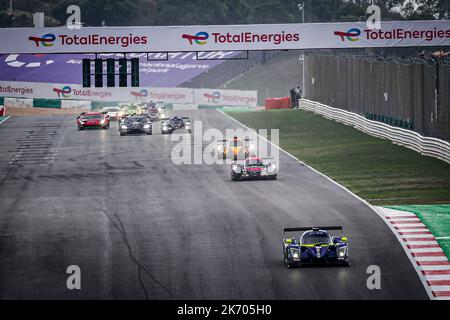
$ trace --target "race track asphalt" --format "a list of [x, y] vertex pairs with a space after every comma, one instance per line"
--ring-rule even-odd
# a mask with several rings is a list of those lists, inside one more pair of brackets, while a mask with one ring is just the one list
[[[0, 299], [318, 299], [429, 299], [414, 269], [394, 235], [385, 224], [370, 208], [323, 177], [284, 154], [280, 154], [280, 172], [278, 181], [258, 181], [230, 182], [228, 165], [175, 165], [171, 160], [172, 144], [168, 135], [119, 136], [115, 123], [107, 130], [77, 131], [72, 115], [13, 117], [0, 126]], [[282, 227], [306, 225], [342, 225], [349, 240], [351, 259], [351, 267], [309, 267], [286, 269], [282, 261]], [[204, 128], [233, 128], [239, 125], [216, 110], [183, 112], [194, 120], [202, 120]], [[81, 267], [81, 290], [68, 290], [66, 269], [70, 264]], [[369, 290], [366, 285], [368, 265], [378, 265], [381, 270], [381, 290]]]

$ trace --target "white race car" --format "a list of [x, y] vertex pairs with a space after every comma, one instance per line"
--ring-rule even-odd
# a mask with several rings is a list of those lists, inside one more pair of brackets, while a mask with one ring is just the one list
[[254, 156], [252, 157], [247, 157], [243, 164], [238, 163], [236, 162], [231, 165], [231, 181], [237, 181], [245, 179], [251, 179], [266, 178], [274, 180], [278, 179], [277, 178], [278, 170], [275, 164], [271, 163], [266, 163], [259, 157]]
[[119, 107], [105, 107], [100, 110], [101, 113], [105, 113], [110, 116], [110, 120], [117, 121], [122, 117], [123, 113], [122, 109]]

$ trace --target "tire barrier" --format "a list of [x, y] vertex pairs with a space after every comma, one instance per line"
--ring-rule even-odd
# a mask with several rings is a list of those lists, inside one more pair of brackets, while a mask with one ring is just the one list
[[385, 123], [367, 119], [360, 115], [337, 108], [332, 107], [313, 101], [302, 98], [299, 102], [300, 109], [307, 110], [321, 115], [328, 119], [336, 121], [355, 128], [374, 137], [391, 140], [395, 144], [403, 146], [427, 156], [431, 156], [450, 163], [450, 143], [446, 141], [430, 137], [425, 137], [411, 130], [398, 127], [394, 127]]
[[289, 109], [291, 104], [290, 102], [290, 98], [288, 97], [283, 97], [281, 98], [266, 98], [265, 101], [265, 108], [266, 110], [271, 109]]

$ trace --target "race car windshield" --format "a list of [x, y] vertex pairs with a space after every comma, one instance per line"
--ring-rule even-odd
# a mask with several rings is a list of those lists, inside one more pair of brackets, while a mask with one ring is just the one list
[[146, 121], [145, 118], [140, 118], [142, 117], [137, 118], [135, 117], [133, 118], [132, 116], [131, 118], [127, 118], [125, 121], [126, 123], [139, 122], [144, 122]]
[[260, 159], [247, 159], [246, 161], [246, 165], [249, 166], [261, 166], [263, 165]]
[[312, 244], [326, 244], [330, 243], [330, 240], [329, 235], [325, 234], [307, 234], [302, 237], [302, 244], [307, 244], [305, 245]]
[[83, 116], [83, 119], [100, 119], [103, 117], [100, 115], [87, 115]]

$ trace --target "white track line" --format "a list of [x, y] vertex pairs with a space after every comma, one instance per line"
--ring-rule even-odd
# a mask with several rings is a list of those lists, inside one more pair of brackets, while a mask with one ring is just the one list
[[427, 271], [437, 271], [446, 270], [450, 271], [450, 267], [449, 265], [445, 266], [436, 265], [434, 266], [422, 266], [422, 271], [426, 272]]
[[439, 247], [435, 247], [437, 248], [414, 248], [410, 249], [412, 253], [421, 252], [443, 252], [441, 248]]
[[1, 125], [3, 123], [10, 118], [12, 117], [10, 116], [6, 116], [6, 118], [1, 121], [0, 122]]

